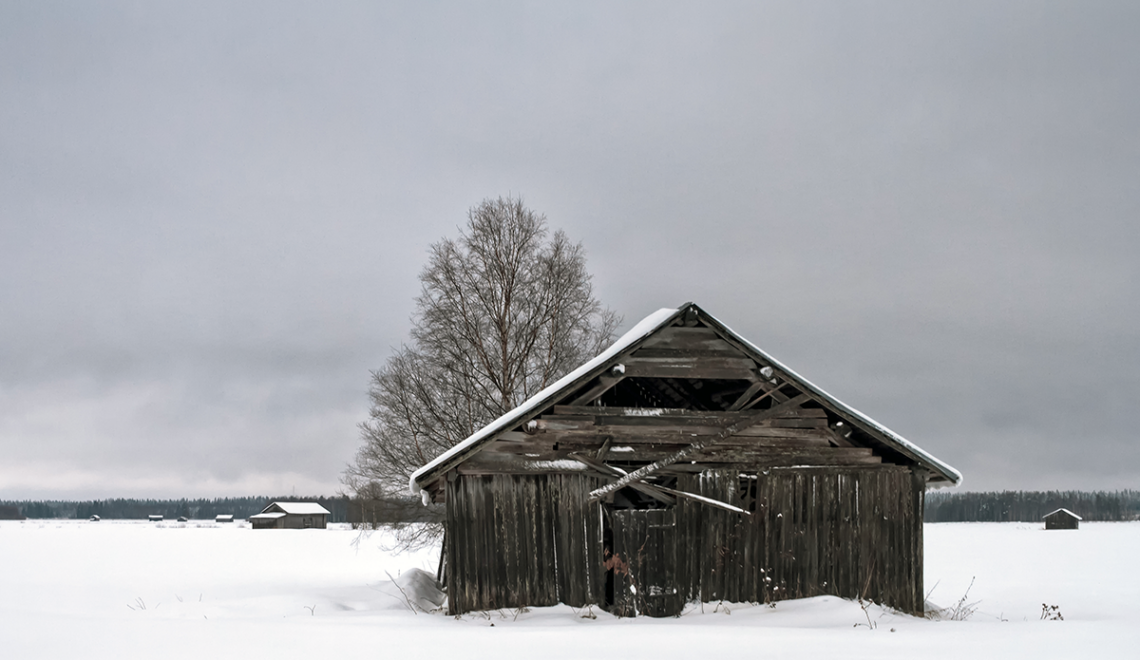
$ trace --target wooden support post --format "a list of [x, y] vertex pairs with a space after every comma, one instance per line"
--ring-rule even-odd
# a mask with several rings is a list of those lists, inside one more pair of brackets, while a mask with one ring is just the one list
[[441, 554], [438, 567], [437, 569], [436, 580], [439, 585], [446, 585], [444, 572], [446, 567], [445, 559], [447, 548], [447, 536], [445, 530], [441, 545]]

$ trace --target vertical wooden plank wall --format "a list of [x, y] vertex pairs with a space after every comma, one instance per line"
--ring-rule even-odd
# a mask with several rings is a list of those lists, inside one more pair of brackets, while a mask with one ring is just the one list
[[589, 504], [587, 494], [601, 482], [584, 474], [553, 474], [529, 475], [456, 475], [447, 482], [447, 580], [450, 614], [458, 614], [470, 611], [551, 605], [561, 602], [575, 606], [603, 602], [605, 584], [599, 506]]
[[[922, 612], [922, 524], [925, 484], [922, 476], [905, 467], [886, 465], [870, 468], [802, 468], [743, 474], [740, 470], [713, 471], [679, 477], [677, 487], [754, 511], [750, 517], [681, 499], [675, 507], [675, 548], [650, 549], [661, 561], [674, 561], [675, 574], [671, 576], [683, 601], [767, 602], [826, 594], [850, 598], [864, 597], [908, 612]], [[600, 506], [588, 504], [588, 493], [602, 481], [577, 472], [534, 475], [460, 475], [448, 480], [446, 519], [449, 609], [454, 615], [469, 611], [564, 603], [577, 607], [606, 602]]]
[[676, 512], [671, 509], [651, 510], [616, 510], [611, 512], [611, 526], [613, 537], [613, 552], [621, 567], [614, 570], [614, 599], [609, 611], [618, 616], [633, 616], [640, 614], [658, 617], [679, 615], [686, 601], [678, 587], [677, 569], [680, 546], [676, 538], [678, 532]]
[[923, 604], [922, 565], [922, 511], [925, 483], [904, 466], [878, 466], [872, 469], [812, 469], [778, 470], [755, 474], [755, 479], [742, 478], [740, 470], [708, 472], [679, 479], [678, 487], [754, 511], [748, 517], [686, 501], [678, 504], [679, 588], [688, 600], [743, 602], [767, 602], [826, 594], [850, 598], [864, 597], [909, 612], [921, 612]]

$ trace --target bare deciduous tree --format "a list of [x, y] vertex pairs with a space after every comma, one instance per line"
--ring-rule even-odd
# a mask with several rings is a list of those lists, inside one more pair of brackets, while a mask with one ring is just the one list
[[520, 198], [486, 200], [469, 211], [467, 224], [457, 240], [445, 239], [431, 246], [429, 263], [420, 275], [422, 290], [417, 302], [410, 343], [397, 350], [382, 368], [372, 373], [370, 418], [360, 425], [363, 444], [343, 477], [346, 486], [363, 497], [406, 496], [409, 476], [414, 470], [516, 406], [603, 349], [611, 341], [619, 319], [594, 298], [582, 246], [571, 242], [562, 231], [548, 232], [545, 218], [525, 207]]

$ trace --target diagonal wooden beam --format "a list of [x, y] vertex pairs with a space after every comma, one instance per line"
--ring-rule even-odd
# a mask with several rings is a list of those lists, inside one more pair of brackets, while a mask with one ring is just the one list
[[[583, 454], [573, 453], [569, 457], [577, 460], [604, 477], [613, 479], [622, 477], [626, 475], [625, 471]], [[663, 491], [661, 487], [653, 484], [640, 483], [631, 485], [631, 487], [668, 505], [675, 505], [675, 498]]]
[[615, 481], [591, 492], [589, 496], [590, 501], [595, 501], [621, 488], [643, 480], [656, 471], [692, 456], [723, 439], [732, 436], [740, 430], [797, 407], [811, 398], [806, 394], [802, 394], [766, 410], [758, 411], [753, 414], [739, 417], [738, 420], [723, 427], [717, 434], [694, 443], [675, 453], [629, 473]]
[[[629, 486], [658, 499], [661, 499], [670, 495], [692, 500], [702, 504], [750, 516], [750, 513], [738, 507], [707, 497], [670, 488], [656, 484], [634, 483]], [[603, 476], [610, 478], [617, 478], [627, 474], [624, 470], [614, 467], [581, 454], [571, 454], [571, 457], [578, 460]]]
[[767, 397], [771, 396], [773, 400], [779, 403], [784, 403], [790, 398], [779, 390], [787, 383], [780, 383], [769, 388], [759, 396], [750, 401], [746, 404], [742, 406], [742, 410], [747, 410], [752, 408]]
[[587, 404], [600, 396], [624, 379], [625, 375], [607, 376], [604, 375], [599, 378], [599, 383], [574, 399], [567, 404], [577, 406]]
[[739, 507], [711, 498], [657, 485], [659, 486], [655, 487], [666, 493], [679, 497], [692, 500], [705, 505], [730, 511], [747, 516], [751, 515], [751, 513]]
[[[754, 396], [759, 392], [771, 384], [761, 380], [755, 382], [739, 396], [737, 400], [726, 409], [729, 411], [736, 411], [741, 409]], [[770, 386], [776, 387], [774, 384]]]
[[841, 420], [829, 426], [828, 430], [832, 434], [831, 443], [838, 447], [853, 447], [855, 446], [848, 438], [852, 435], [853, 428], [844, 424]]

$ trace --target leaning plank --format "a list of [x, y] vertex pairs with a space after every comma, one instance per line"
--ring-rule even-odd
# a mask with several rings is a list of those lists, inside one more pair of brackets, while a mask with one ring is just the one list
[[[625, 470], [608, 465], [600, 460], [581, 454], [573, 454], [570, 456], [606, 478], [619, 478], [627, 474]], [[668, 494], [663, 487], [653, 484], [638, 483], [630, 485], [631, 487], [668, 505], [675, 505], [675, 499]]]
[[[630, 483], [628, 487], [642, 492], [646, 495], [661, 499], [670, 495], [692, 500], [701, 504], [714, 507], [744, 515], [750, 514], [738, 506], [734, 506], [711, 498], [672, 488], [667, 488], [656, 483], [641, 483]], [[627, 475], [626, 471], [612, 465], [608, 465], [588, 456], [576, 454], [572, 456], [590, 467], [595, 471], [611, 479]], [[665, 504], [673, 504], [673, 498], [669, 498]]]
[[612, 483], [590, 492], [590, 500], [595, 501], [636, 481], [640, 481], [664, 467], [685, 459], [711, 445], [717, 441], [735, 434], [742, 425], [751, 425], [758, 421], [777, 415], [786, 410], [799, 406], [811, 398], [806, 394], [802, 394], [788, 401], [768, 409], [756, 412], [754, 416], [749, 416], [747, 422], [740, 421], [732, 423], [722, 429], [720, 433], [705, 440], [696, 442], [669, 457], [656, 461], [625, 476]]
[[705, 505], [741, 514], [747, 516], [751, 515], [749, 512], [739, 507], [711, 498], [675, 489], [668, 488], [663, 486], [655, 485], [655, 487], [665, 492], [681, 498], [689, 499]]

